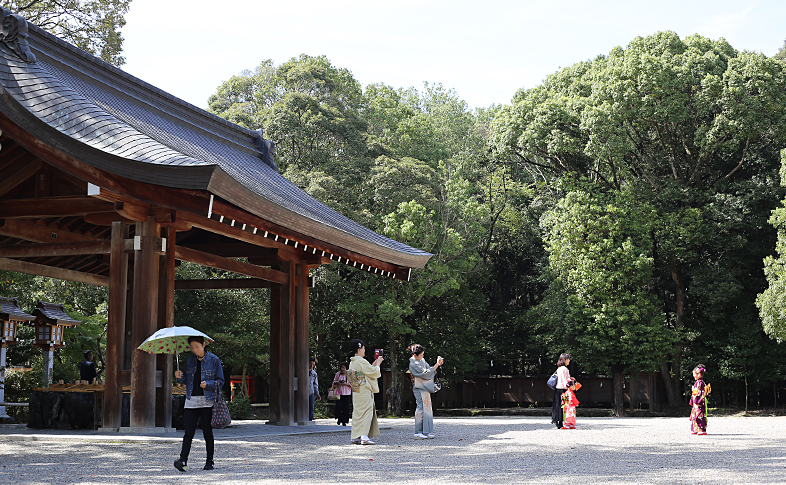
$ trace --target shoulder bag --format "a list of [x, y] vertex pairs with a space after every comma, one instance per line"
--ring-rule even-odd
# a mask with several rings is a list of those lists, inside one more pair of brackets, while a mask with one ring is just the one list
[[217, 429], [225, 428], [231, 424], [231, 419], [229, 409], [224, 399], [220, 391], [216, 391], [216, 400], [212, 410], [212, 415], [211, 424], [212, 428]]

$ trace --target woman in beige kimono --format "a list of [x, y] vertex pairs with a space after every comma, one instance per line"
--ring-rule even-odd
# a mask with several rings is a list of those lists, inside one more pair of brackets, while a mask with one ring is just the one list
[[379, 392], [377, 380], [381, 375], [380, 365], [384, 358], [380, 357], [370, 364], [365, 358], [365, 343], [357, 339], [350, 342], [354, 355], [351, 359], [348, 373], [352, 391], [353, 412], [352, 416], [351, 439], [352, 444], [373, 445], [371, 438], [380, 436], [374, 401], [374, 393]]

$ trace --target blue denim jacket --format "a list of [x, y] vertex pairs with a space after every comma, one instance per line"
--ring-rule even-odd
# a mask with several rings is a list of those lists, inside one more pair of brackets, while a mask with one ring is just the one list
[[[205, 399], [209, 402], [216, 401], [216, 392], [220, 392], [224, 382], [224, 374], [222, 365], [218, 357], [210, 352], [206, 352], [201, 364], [201, 377], [200, 382], [205, 380], [206, 384], [204, 391]], [[194, 376], [197, 366], [197, 359], [196, 355], [192, 354], [187, 360], [185, 366], [185, 370], [181, 378], [176, 380], [186, 385], [186, 399], [190, 399], [192, 393]]]

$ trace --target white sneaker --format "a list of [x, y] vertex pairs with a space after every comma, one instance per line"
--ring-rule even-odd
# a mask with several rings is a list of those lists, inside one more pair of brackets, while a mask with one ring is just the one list
[[414, 435], [414, 438], [420, 440], [424, 439], [428, 439], [428, 436], [421, 433], [419, 433]]
[[434, 433], [430, 433], [426, 435], [429, 439], [431, 439], [435, 438], [435, 434]]

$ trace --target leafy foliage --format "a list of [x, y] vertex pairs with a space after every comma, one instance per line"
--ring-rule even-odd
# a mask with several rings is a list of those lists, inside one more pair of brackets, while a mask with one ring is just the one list
[[119, 67], [126, 63], [122, 55], [123, 39], [120, 30], [126, 24], [125, 15], [128, 11], [131, 0], [7, 0], [4, 6], [12, 11], [25, 17], [28, 21], [89, 53], [97, 56], [109, 63]]

